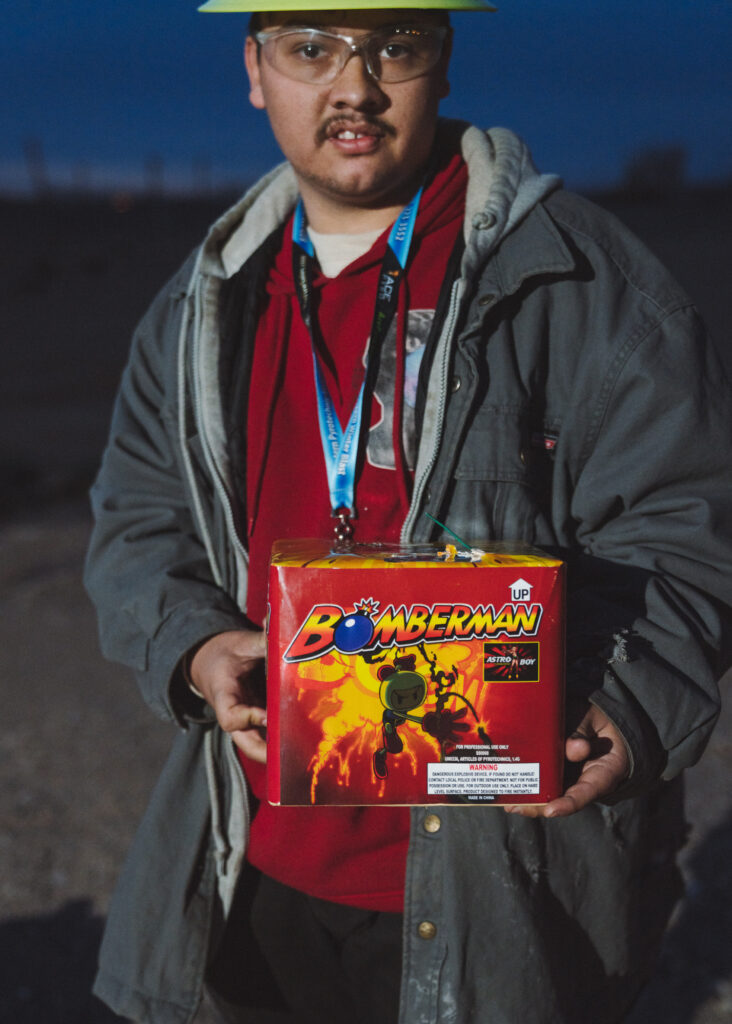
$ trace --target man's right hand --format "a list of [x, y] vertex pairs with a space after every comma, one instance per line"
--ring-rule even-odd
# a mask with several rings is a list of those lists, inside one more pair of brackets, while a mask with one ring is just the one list
[[235, 744], [247, 757], [262, 764], [266, 762], [266, 741], [264, 735], [266, 716], [262, 693], [257, 694], [257, 681], [262, 681], [265, 649], [265, 632], [252, 630], [236, 630], [217, 634], [205, 642], [196, 652], [189, 666], [189, 675], [193, 684], [213, 709], [221, 729], [230, 734]]

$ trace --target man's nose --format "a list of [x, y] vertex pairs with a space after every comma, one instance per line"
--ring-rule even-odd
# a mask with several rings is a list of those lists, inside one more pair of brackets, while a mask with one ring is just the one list
[[387, 99], [378, 82], [369, 73], [364, 57], [357, 52], [350, 55], [345, 65], [330, 87], [330, 101], [333, 106], [349, 106], [357, 109], [365, 106], [371, 108], [376, 107], [383, 108]]

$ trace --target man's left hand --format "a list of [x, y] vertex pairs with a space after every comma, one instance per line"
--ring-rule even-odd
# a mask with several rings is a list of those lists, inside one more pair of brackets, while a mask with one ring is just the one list
[[505, 805], [505, 810], [528, 817], [559, 817], [568, 816], [575, 813], [594, 801], [609, 796], [627, 777], [630, 765], [627, 749], [619, 732], [603, 712], [591, 704], [580, 723], [566, 740], [565, 749], [567, 760], [576, 763], [584, 762], [578, 780], [560, 797], [542, 806], [520, 805]]

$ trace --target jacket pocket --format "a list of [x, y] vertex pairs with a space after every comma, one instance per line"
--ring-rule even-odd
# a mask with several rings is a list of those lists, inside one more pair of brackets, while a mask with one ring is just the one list
[[486, 539], [501, 538], [536, 542], [538, 536], [547, 537], [546, 512], [551, 477], [551, 465], [546, 452], [537, 450], [531, 443], [532, 431], [527, 410], [519, 406], [482, 408], [468, 431], [457, 462], [450, 511], [453, 521], [459, 518], [470, 536]]

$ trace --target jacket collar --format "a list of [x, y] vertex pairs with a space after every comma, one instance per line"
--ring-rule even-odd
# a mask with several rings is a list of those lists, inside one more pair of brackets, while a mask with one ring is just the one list
[[530, 212], [522, 223], [520, 230], [507, 236], [496, 249], [480, 278], [480, 289], [477, 297], [480, 308], [485, 312], [501, 299], [516, 293], [525, 281], [540, 275], [562, 275], [572, 272], [576, 266], [575, 258], [545, 207], [540, 204]]
[[[464, 227], [466, 246], [460, 275], [469, 281], [481, 276], [492, 283], [495, 299], [515, 292], [525, 280], [537, 274], [566, 272], [574, 268], [574, 259], [557, 229], [541, 203], [563, 184], [556, 175], [539, 174], [523, 141], [510, 131], [498, 128], [485, 133], [468, 126], [461, 137], [462, 152], [470, 170]], [[493, 303], [487, 293], [480, 304], [485, 307]]]
[[240, 201], [222, 215], [212, 226], [203, 244], [200, 265], [201, 272], [220, 278], [229, 278], [235, 275], [261, 245], [286, 219], [297, 201], [298, 191], [295, 175], [289, 163], [282, 163], [258, 181], [243, 197]]

